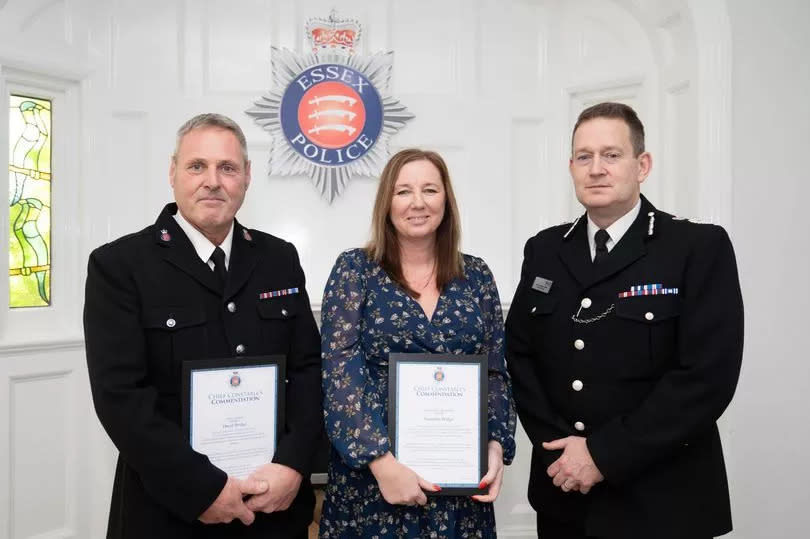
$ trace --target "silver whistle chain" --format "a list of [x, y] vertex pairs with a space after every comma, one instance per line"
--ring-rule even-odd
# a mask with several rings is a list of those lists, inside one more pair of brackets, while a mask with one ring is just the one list
[[589, 324], [603, 319], [614, 310], [616, 304], [611, 304], [604, 312], [596, 316], [591, 318], [583, 319], [578, 318], [579, 312], [578, 309], [577, 313], [571, 316], [572, 321], [576, 323], [585, 324]]

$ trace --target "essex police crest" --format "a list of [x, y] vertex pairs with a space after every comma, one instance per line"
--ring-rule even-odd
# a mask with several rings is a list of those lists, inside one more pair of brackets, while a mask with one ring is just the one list
[[352, 175], [378, 177], [388, 157], [388, 142], [414, 115], [388, 93], [393, 61], [393, 51], [385, 51], [365, 56], [354, 54], [361, 35], [360, 23], [352, 19], [339, 19], [334, 9], [328, 19], [312, 18], [306, 24], [307, 36], [312, 46], [311, 53], [302, 54], [273, 46], [271, 61], [274, 87], [245, 112], [272, 136], [269, 163], [269, 175], [289, 176], [302, 174], [309, 176], [322, 196], [330, 203], [341, 194]]
[[444, 372], [443, 371], [441, 366], [437, 366], [434, 371], [433, 376], [435, 382], [440, 383], [444, 381], [446, 376]]

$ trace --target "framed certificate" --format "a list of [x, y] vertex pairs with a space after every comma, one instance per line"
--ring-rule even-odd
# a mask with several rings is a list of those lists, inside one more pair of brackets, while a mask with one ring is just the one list
[[283, 428], [284, 414], [285, 356], [262, 356], [190, 361], [183, 362], [183, 428], [193, 449], [208, 456], [211, 462], [230, 476], [244, 478], [262, 465], [270, 462], [275, 452], [279, 428]]
[[394, 456], [422, 477], [442, 488], [438, 495], [468, 495], [485, 493], [478, 486], [487, 469], [487, 413], [488, 377], [487, 355], [419, 354], [389, 354], [389, 435]]

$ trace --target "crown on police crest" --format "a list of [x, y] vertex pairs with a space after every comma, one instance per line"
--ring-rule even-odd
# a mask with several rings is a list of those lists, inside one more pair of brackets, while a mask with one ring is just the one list
[[331, 52], [343, 52], [353, 55], [355, 46], [359, 43], [361, 32], [361, 24], [355, 19], [342, 19], [337, 17], [337, 11], [333, 9], [328, 18], [310, 18], [306, 24], [306, 32], [314, 53], [327, 50]]

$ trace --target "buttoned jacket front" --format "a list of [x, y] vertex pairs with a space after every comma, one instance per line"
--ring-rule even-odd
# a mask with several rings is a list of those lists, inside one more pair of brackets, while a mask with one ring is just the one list
[[[229, 268], [224, 291], [214, 272], [201, 260], [173, 217], [177, 205], [169, 203], [153, 225], [97, 249], [90, 255], [84, 316], [87, 358], [94, 403], [100, 420], [120, 452], [111, 505], [108, 537], [122, 538], [243, 537], [289, 537], [305, 528], [311, 519], [314, 499], [308, 479], [312, 457], [322, 431], [320, 376], [320, 340], [305, 288], [304, 275], [294, 246], [278, 238], [246, 228], [235, 221]], [[216, 499], [227, 477], [204, 456], [192, 450], [181, 428], [181, 370], [184, 361], [261, 355], [280, 354], [286, 356], [286, 412], [273, 461], [293, 468], [306, 477], [296, 498], [288, 511], [258, 515], [254, 525], [203, 525], [195, 520]], [[268, 292], [298, 290], [279, 297], [268, 297]]]
[[[734, 395], [742, 355], [743, 309], [734, 255], [728, 236], [721, 227], [691, 223], [658, 211], [643, 196], [641, 210], [632, 226], [598, 266], [591, 262], [584, 215], [573, 224], [549, 228], [527, 241], [520, 283], [507, 319], [507, 355], [519, 417], [534, 447], [529, 495], [533, 507], [550, 518], [568, 520], [583, 518], [589, 533], [609, 537], [637, 537], [676, 538], [725, 534], [731, 527], [727, 480], [716, 422]], [[540, 443], [571, 435], [586, 437], [589, 452], [606, 479], [586, 495], [562, 492], [546, 474], [546, 469], [561, 453], [544, 450]]]

